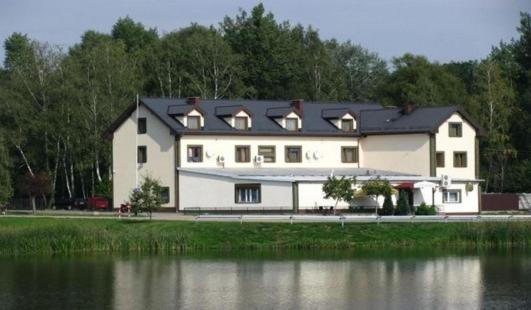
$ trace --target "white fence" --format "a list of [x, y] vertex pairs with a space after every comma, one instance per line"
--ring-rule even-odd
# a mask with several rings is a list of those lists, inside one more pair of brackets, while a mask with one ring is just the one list
[[299, 215], [200, 215], [195, 217], [195, 221], [211, 221], [238, 222], [242, 223], [247, 222], [266, 222], [297, 223], [321, 223], [328, 222], [344, 224], [345, 223], [419, 223], [436, 222], [440, 223], [457, 222], [486, 222], [525, 221], [531, 221], [531, 215], [458, 215], [446, 216], [442, 215], [426, 216], [354, 216], [335, 216]]

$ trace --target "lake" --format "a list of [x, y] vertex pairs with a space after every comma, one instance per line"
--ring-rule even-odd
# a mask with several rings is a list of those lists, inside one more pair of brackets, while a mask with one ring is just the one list
[[496, 251], [468, 253], [408, 252], [366, 253], [330, 252], [310, 253], [245, 253], [227, 255], [222, 253], [176, 256], [114, 256], [97, 255], [48, 257], [0, 257], [0, 309], [258, 309], [486, 309], [531, 309], [531, 252], [513, 251]]

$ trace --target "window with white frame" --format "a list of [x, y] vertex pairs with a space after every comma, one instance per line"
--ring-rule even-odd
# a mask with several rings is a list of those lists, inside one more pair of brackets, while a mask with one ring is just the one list
[[443, 193], [443, 203], [461, 203], [461, 190], [444, 190]]
[[235, 184], [235, 203], [261, 203], [261, 188], [260, 184]]

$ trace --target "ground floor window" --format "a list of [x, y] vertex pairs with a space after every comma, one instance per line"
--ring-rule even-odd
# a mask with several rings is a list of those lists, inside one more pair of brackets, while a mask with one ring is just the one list
[[444, 190], [443, 193], [443, 203], [460, 203], [461, 201], [461, 190]]
[[165, 204], [169, 203], [170, 199], [170, 194], [169, 187], [162, 187], [161, 190], [161, 200], [163, 204]]
[[235, 203], [261, 203], [261, 188], [260, 184], [235, 184]]

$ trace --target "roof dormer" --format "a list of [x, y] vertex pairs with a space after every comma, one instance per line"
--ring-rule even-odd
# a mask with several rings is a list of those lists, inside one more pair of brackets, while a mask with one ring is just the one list
[[223, 106], [216, 108], [216, 116], [220, 117], [230, 126], [235, 129], [240, 130], [248, 130], [252, 128], [252, 113], [244, 107], [240, 105], [236, 105], [234, 106]]
[[204, 113], [199, 107], [200, 100], [199, 97], [191, 97], [187, 99], [187, 104], [176, 105], [170, 106], [168, 108], [167, 114], [179, 122], [184, 127], [189, 129], [198, 130], [204, 128]]
[[266, 115], [271, 118], [280, 126], [285, 129], [289, 131], [297, 131], [302, 129], [302, 118], [299, 111], [293, 107], [287, 107], [285, 108], [272, 108], [267, 110]]
[[332, 123], [336, 128], [346, 132], [355, 131], [357, 130], [357, 121], [355, 113], [354, 113], [348, 109], [341, 108], [339, 109], [324, 109], [322, 112], [322, 117]]

